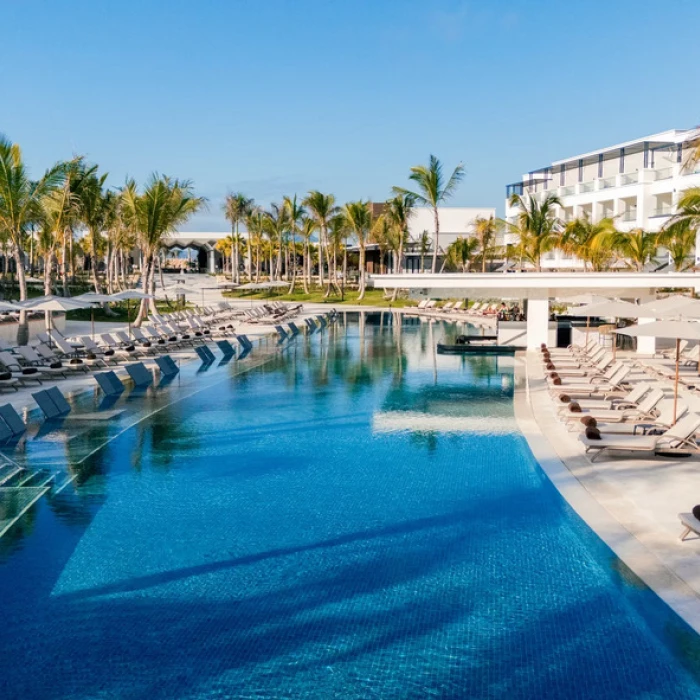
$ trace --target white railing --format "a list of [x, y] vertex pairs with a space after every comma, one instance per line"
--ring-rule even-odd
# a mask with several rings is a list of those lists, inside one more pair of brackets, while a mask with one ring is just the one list
[[656, 217], [665, 216], [669, 216], [673, 214], [673, 209], [672, 205], [668, 204], [664, 204], [659, 206], [654, 209], [651, 216]]
[[628, 210], [623, 213], [622, 220], [624, 222], [635, 222], [637, 219], [637, 213], [636, 209], [634, 210]]
[[621, 185], [627, 185], [634, 184], [638, 183], [639, 179], [639, 173], [638, 172], [634, 173], [625, 174], [621, 175]]
[[583, 193], [592, 192], [594, 189], [594, 183], [595, 182], [591, 181], [589, 182], [585, 182], [580, 184], [580, 192]]
[[654, 178], [656, 181], [668, 179], [672, 178], [673, 174], [673, 168], [671, 167], [665, 168], [654, 170], [655, 176]]
[[616, 179], [614, 176], [606, 178], [600, 180], [600, 185], [599, 189], [601, 190], [611, 188], [616, 186]]
[[564, 187], [560, 188], [560, 196], [569, 196], [575, 194], [575, 186], [566, 186], [568, 187]]

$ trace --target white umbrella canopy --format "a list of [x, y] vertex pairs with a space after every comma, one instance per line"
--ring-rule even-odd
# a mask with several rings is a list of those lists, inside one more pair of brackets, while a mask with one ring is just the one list
[[700, 300], [689, 297], [678, 295], [663, 300], [653, 301], [640, 306], [648, 311], [648, 316], [660, 319], [685, 318], [700, 318]]
[[75, 297], [61, 297], [53, 295], [34, 298], [20, 303], [20, 306], [25, 309], [29, 309], [49, 311], [64, 311], [73, 310], [79, 308], [87, 308], [91, 305], [88, 302], [79, 300]]
[[641, 310], [641, 306], [623, 301], [608, 301], [584, 306], [572, 310], [566, 315], [580, 317], [595, 317], [593, 316], [624, 318], [644, 318], [645, 314]]
[[24, 307], [19, 305], [11, 302], [0, 300], [0, 311], [11, 311], [9, 310], [20, 311], [27, 307]]
[[611, 300], [603, 296], [592, 294], [580, 294], [570, 297], [564, 298], [560, 301], [564, 303], [574, 305], [589, 305], [607, 302]]
[[111, 295], [92, 293], [83, 293], [85, 294], [78, 295], [74, 297], [70, 297], [70, 299], [84, 301], [93, 304], [98, 303], [113, 302], [114, 300], [113, 296]]
[[677, 416], [678, 386], [679, 380], [680, 340], [693, 340], [700, 341], [700, 323], [682, 320], [662, 320], [619, 329], [617, 333], [635, 337], [643, 336], [670, 339], [675, 340], [676, 344], [674, 395], [674, 410], [673, 414], [675, 423]]
[[264, 283], [255, 283], [251, 282], [238, 286], [236, 291], [245, 290], [253, 290], [264, 289]]
[[155, 296], [146, 293], [135, 290], [130, 289], [110, 295], [112, 300], [113, 301], [134, 300], [153, 299]]

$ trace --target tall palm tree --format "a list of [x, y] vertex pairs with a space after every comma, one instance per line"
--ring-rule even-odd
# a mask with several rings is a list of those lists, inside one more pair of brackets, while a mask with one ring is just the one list
[[480, 246], [478, 238], [472, 237], [465, 237], [459, 236], [449, 245], [446, 251], [446, 261], [456, 267], [461, 267], [461, 272], [468, 272], [473, 259]]
[[628, 232], [617, 232], [609, 239], [612, 249], [617, 252], [626, 265], [638, 271], [642, 271], [645, 264], [649, 262], [654, 261], [657, 249], [657, 236], [641, 229], [634, 229]]
[[420, 235], [416, 238], [415, 242], [418, 246], [420, 255], [420, 271], [423, 272], [424, 270], [424, 264], [425, 256], [429, 250], [431, 243], [431, 239], [428, 230], [423, 230]]
[[311, 282], [312, 259], [311, 246], [311, 237], [318, 228], [318, 224], [314, 219], [305, 215], [302, 219], [299, 231], [303, 239], [303, 254], [304, 268], [302, 277], [303, 281], [304, 293], [308, 295]]
[[253, 250], [255, 251], [255, 282], [259, 282], [260, 272], [260, 253], [262, 245], [262, 238], [264, 231], [265, 214], [261, 207], [253, 206], [248, 212], [246, 216], [246, 225], [248, 236], [249, 258], [251, 262], [250, 267], [250, 274], [252, 280], [252, 272]]
[[[224, 200], [223, 210], [226, 218], [231, 223], [232, 239], [239, 237], [239, 223], [245, 219], [254, 202], [253, 198], [249, 198], [239, 192], [234, 193], [229, 193]], [[232, 282], [236, 283], [240, 282], [240, 278], [238, 254], [238, 246], [232, 245], [231, 250]], [[250, 281], [251, 252], [249, 243], [248, 250], [248, 277]]]
[[394, 186], [393, 191], [397, 194], [410, 194], [416, 202], [429, 207], [433, 210], [434, 222], [433, 256], [431, 269], [432, 273], [436, 272], [439, 247], [439, 222], [438, 205], [451, 197], [464, 176], [464, 167], [460, 162], [446, 182], [443, 175], [441, 162], [431, 153], [428, 166], [412, 166], [409, 179], [415, 182], [418, 188], [418, 193]]
[[309, 192], [303, 201], [303, 205], [308, 209], [311, 215], [316, 221], [320, 233], [319, 248], [319, 285], [323, 286], [324, 282], [323, 263], [324, 250], [326, 255], [329, 260], [328, 269], [329, 267], [328, 284], [325, 296], [330, 296], [331, 291], [334, 281], [332, 278], [332, 272], [328, 247], [328, 231], [331, 220], [337, 213], [338, 209], [335, 203], [335, 197], [331, 194], [324, 194], [315, 190]]
[[358, 301], [364, 300], [366, 283], [366, 245], [372, 222], [371, 212], [369, 202], [360, 200], [353, 202], [348, 202], [342, 208], [341, 212], [345, 223], [358, 243], [359, 251], [359, 292]]
[[297, 199], [296, 193], [293, 197], [285, 196], [283, 202], [287, 213], [287, 217], [290, 230], [291, 244], [291, 262], [292, 272], [289, 293], [293, 292], [296, 280], [297, 264], [297, 248], [296, 250], [297, 236], [300, 231], [300, 227], [306, 215], [306, 210]]
[[498, 228], [498, 222], [492, 215], [488, 219], [484, 217], [478, 217], [474, 220], [473, 227], [473, 236], [478, 242], [480, 251], [481, 265], [481, 271], [486, 273], [486, 266], [488, 261], [493, 255], [495, 251], [495, 241]]
[[98, 176], [95, 172], [91, 172], [83, 180], [78, 192], [78, 217], [87, 230], [87, 239], [89, 252], [91, 259], [91, 268], [95, 293], [99, 294], [102, 292], [98, 276], [98, 250], [102, 247], [103, 239], [103, 233], [109, 226], [116, 204], [116, 198], [104, 190], [104, 185], [108, 173]]
[[588, 272], [588, 264], [595, 271], [600, 271], [606, 267], [612, 256], [611, 238], [616, 232], [613, 220], [609, 218], [604, 218], [594, 224], [587, 215], [566, 223], [561, 239], [561, 247], [564, 252], [575, 256], [583, 262], [584, 272]]
[[[409, 193], [401, 193], [386, 201], [384, 211], [388, 223], [394, 229], [398, 242], [398, 248], [395, 261], [395, 272], [398, 273], [402, 269], [405, 246], [409, 239], [409, 226], [410, 220], [414, 213], [415, 196]], [[395, 288], [392, 295], [392, 301], [396, 300], [399, 289]]]
[[[279, 279], [282, 265], [282, 252], [284, 244], [284, 240], [288, 227], [287, 208], [283, 205], [279, 205], [273, 203], [269, 211], [265, 212], [263, 224], [263, 232], [268, 236], [269, 242], [269, 268], [270, 279]], [[277, 254], [277, 262], [275, 266], [274, 262], [275, 251]]]
[[558, 240], [557, 236], [560, 229], [560, 223], [555, 210], [555, 206], [561, 206], [560, 198], [550, 193], [540, 202], [531, 195], [526, 198], [513, 193], [509, 205], [520, 209], [515, 226], [520, 237], [521, 255], [530, 261], [536, 267], [537, 271], [541, 271], [541, 255], [557, 246]]
[[694, 262], [688, 264], [687, 258], [697, 253], [696, 246], [697, 235], [700, 230], [700, 186], [686, 190], [680, 195], [675, 216], [671, 217], [658, 236], [657, 242], [668, 249], [677, 270], [683, 270], [693, 266]]
[[[31, 181], [19, 146], [0, 134], [0, 235], [6, 236], [12, 247], [12, 253], [16, 264], [20, 296], [20, 300], [26, 300], [27, 294], [23, 245], [25, 233], [31, 223], [41, 218], [41, 201], [52, 191], [60, 187], [65, 177], [66, 163], [61, 163], [53, 166], [37, 181]], [[20, 313], [18, 331], [18, 344], [28, 343], [28, 326], [25, 311]]]
[[[140, 193], [134, 180], [128, 181], [122, 192], [124, 214], [130, 225], [137, 233], [144, 260], [144, 266], [142, 273], [144, 292], [153, 295], [155, 290], [156, 259], [162, 248], [166, 238], [195, 213], [206, 205], [206, 199], [195, 195], [192, 183], [153, 174]], [[150, 305], [143, 299], [136, 322], [138, 326], [146, 317], [148, 308], [155, 312], [155, 305], [151, 299]]]

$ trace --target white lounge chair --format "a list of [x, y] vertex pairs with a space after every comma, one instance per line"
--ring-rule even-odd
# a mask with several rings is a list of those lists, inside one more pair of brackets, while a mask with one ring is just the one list
[[592, 439], [583, 434], [578, 437], [583, 444], [587, 454], [594, 449], [595, 453], [590, 460], [595, 461], [603, 454], [609, 452], [630, 452], [634, 453], [645, 452], [657, 453], [658, 451], [696, 454], [699, 448], [693, 437], [700, 427], [700, 415], [692, 413], [683, 417], [673, 426], [661, 435], [655, 436], [618, 435], [607, 437], [601, 433], [601, 439]]

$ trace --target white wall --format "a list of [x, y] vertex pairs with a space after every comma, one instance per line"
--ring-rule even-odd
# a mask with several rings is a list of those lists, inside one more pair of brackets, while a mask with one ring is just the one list
[[[440, 228], [439, 246], [444, 249], [459, 236], [471, 234], [474, 220], [480, 217], [487, 218], [496, 216], [495, 208], [443, 207], [438, 208]], [[410, 220], [409, 231], [412, 239], [417, 239], [425, 229], [432, 239], [434, 231], [434, 219], [432, 209], [425, 207], [416, 207]]]

